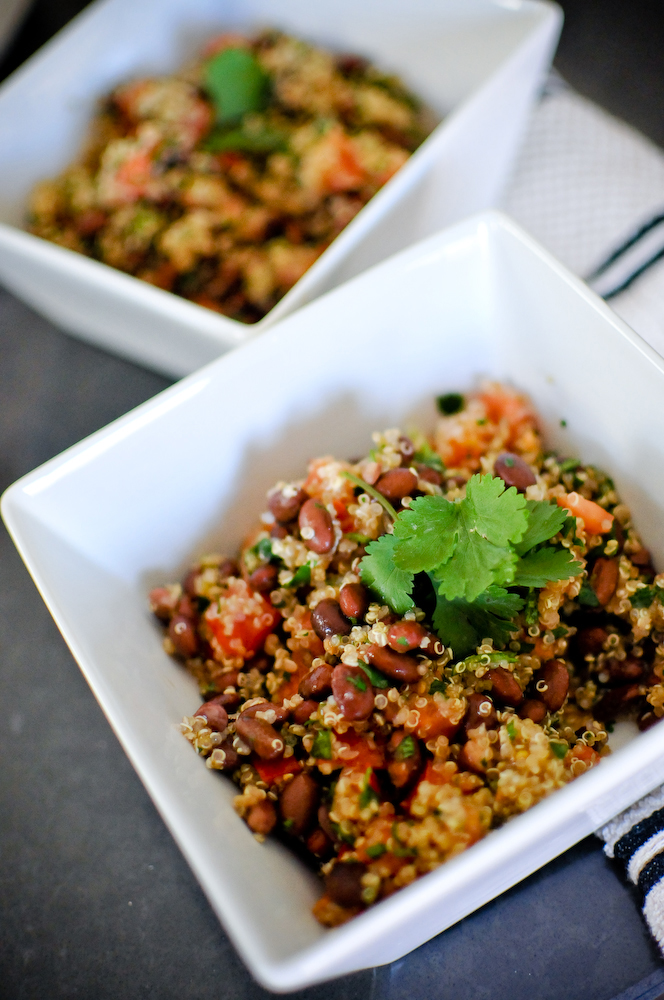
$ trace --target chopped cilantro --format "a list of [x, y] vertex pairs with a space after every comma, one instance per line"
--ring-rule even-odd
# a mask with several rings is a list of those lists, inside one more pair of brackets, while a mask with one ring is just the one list
[[449, 416], [461, 411], [465, 405], [465, 401], [463, 395], [456, 393], [447, 393], [436, 398], [436, 404], [440, 413]]
[[510, 720], [506, 727], [509, 738], [512, 743], [514, 743], [517, 735], [516, 728], [514, 721]]
[[203, 614], [211, 602], [208, 598], [201, 596], [196, 596], [195, 600], [199, 614]]
[[283, 824], [284, 829], [288, 830], [292, 828], [294, 825], [294, 819], [290, 818], [286, 818], [288, 819], [283, 820], [282, 826]]
[[289, 588], [297, 589], [299, 587], [308, 585], [310, 583], [311, 575], [311, 567], [308, 563], [298, 567], [289, 584], [288, 583]]
[[370, 858], [375, 859], [379, 858], [386, 853], [387, 849], [385, 844], [381, 843], [375, 843], [366, 848], [366, 853]]
[[253, 153], [268, 153], [287, 148], [288, 136], [284, 131], [272, 128], [261, 122], [257, 123], [259, 127], [255, 128], [249, 126], [254, 123], [245, 122], [239, 127], [229, 128], [221, 126], [214, 129], [202, 143], [202, 148], [209, 152], [221, 152], [229, 150]]
[[416, 752], [416, 746], [414, 738], [410, 733], [409, 735], [405, 736], [397, 748], [394, 755], [396, 760], [401, 761], [408, 759], [414, 756]]
[[578, 602], [582, 605], [590, 607], [599, 607], [599, 601], [595, 592], [588, 582], [584, 580], [577, 598]]
[[555, 639], [559, 639], [564, 637], [568, 635], [568, 628], [563, 625], [559, 625], [551, 631]]
[[658, 594], [658, 588], [652, 587], [646, 587], [638, 589], [631, 597], [630, 600], [633, 608], [642, 608], [650, 606], [655, 598]]
[[370, 766], [366, 771], [363, 782], [363, 786], [359, 798], [359, 803], [360, 809], [364, 809], [372, 803], [379, 800], [378, 794], [372, 786], [371, 782], [373, 777], [373, 770]]
[[329, 730], [324, 729], [316, 732], [315, 738], [312, 748], [312, 756], [316, 758], [329, 760], [332, 759], [331, 734]]
[[437, 452], [425, 441], [415, 452], [413, 456], [413, 462], [426, 465], [438, 472], [442, 475], [445, 470], [445, 466]]
[[373, 687], [375, 687], [384, 689], [390, 686], [389, 682], [385, 676], [379, 671], [369, 664], [359, 659], [358, 666], [365, 672]]
[[392, 836], [395, 842], [395, 846], [392, 853], [398, 857], [411, 857], [416, 856], [417, 852], [416, 848], [410, 848], [406, 847], [397, 832], [397, 823], [395, 820], [392, 825]]
[[524, 617], [527, 625], [530, 626], [536, 626], [539, 621], [538, 596], [534, 589], [530, 589], [526, 601]]
[[550, 747], [552, 752], [557, 758], [562, 759], [565, 757], [569, 749], [569, 747], [567, 743], [560, 742], [551, 740], [550, 743]]
[[367, 683], [360, 677], [356, 677], [352, 675], [348, 674], [347, 677], [348, 682], [352, 684], [355, 688], [362, 692], [367, 691]]
[[259, 558], [265, 562], [269, 562], [273, 557], [273, 553], [271, 539], [263, 537], [252, 547], [251, 551], [256, 554]]
[[566, 428], [567, 426], [567, 420], [563, 419], [560, 420], [560, 425], [562, 428]]
[[442, 679], [435, 679], [430, 686], [429, 690], [429, 694], [432, 695], [436, 693], [440, 693], [445, 694], [447, 686], [447, 681]]
[[344, 536], [360, 545], [365, 545], [371, 541], [370, 537], [357, 533], [353, 532], [349, 532]]
[[561, 473], [564, 473], [575, 470], [581, 464], [578, 459], [572, 458], [567, 458], [559, 463], [559, 468]]

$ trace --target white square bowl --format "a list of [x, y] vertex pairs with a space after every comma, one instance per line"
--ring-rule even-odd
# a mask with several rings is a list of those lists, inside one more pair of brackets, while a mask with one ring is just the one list
[[548, 861], [664, 779], [664, 724], [637, 736], [601, 765], [429, 875], [336, 930], [323, 930], [310, 914], [321, 885], [278, 843], [257, 844], [232, 807], [234, 785], [205, 767], [175, 727], [201, 701], [192, 678], [162, 651], [160, 631], [147, 611], [146, 594], [152, 585], [177, 578], [194, 558], [211, 549], [232, 554], [264, 505], [265, 491], [274, 481], [302, 475], [309, 457], [329, 453], [342, 457], [365, 452], [373, 429], [433, 423], [435, 394], [470, 387], [482, 376], [506, 380], [529, 393], [542, 417], [548, 440], [561, 451], [598, 464], [612, 474], [660, 568], [664, 563], [664, 362], [597, 297], [504, 216], [492, 212], [461, 223], [396, 256], [297, 312], [260, 338], [223, 357], [51, 461], [10, 488], [1, 504], [5, 521], [44, 598], [125, 749], [246, 963], [261, 983], [274, 990], [293, 989], [402, 956]]
[[[543, 0], [281, 0], [98, 0], [0, 88], [0, 281], [44, 315], [71, 333], [173, 377], [185, 375], [263, 330], [308, 301], [391, 254], [469, 214], [495, 204], [510, 167], [532, 103], [552, 56], [562, 20], [558, 6]], [[90, 259], [22, 231], [29, 191], [39, 179], [57, 174], [74, 158], [98, 100], [120, 82], [137, 75], [170, 72], [220, 28], [256, 28], [269, 23], [342, 51], [365, 53], [379, 65], [397, 72], [445, 120], [390, 182], [368, 204], [289, 293], [257, 324], [246, 326]]]

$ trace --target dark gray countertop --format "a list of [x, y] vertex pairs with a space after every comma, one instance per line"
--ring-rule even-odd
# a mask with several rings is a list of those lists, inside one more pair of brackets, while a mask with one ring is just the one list
[[[95, 702], [3, 528], [0, 532], [0, 699], [4, 723], [0, 728], [0, 1000], [71, 997], [251, 1000], [269, 996], [247, 974]], [[637, 895], [602, 854], [599, 843], [591, 837], [524, 882], [401, 961], [293, 995], [318, 1000], [574, 1000], [657, 1000], [664, 995], [664, 966], [642, 925]], [[5, 488], [20, 475], [167, 386], [166, 380], [68, 337], [0, 289], [0, 487]], [[624, 3], [564, 2], [576, 34], [564, 39], [559, 65], [571, 81], [629, 119], [629, 87], [636, 95], [646, 83], [625, 84], [611, 25], [621, 25]], [[83, 3], [38, 1], [3, 66], [15, 65]], [[597, 37], [609, 36], [607, 66], [593, 69], [589, 9], [595, 10]], [[643, 2], [629, 6], [636, 15], [653, 15], [648, 50], [658, 24], [661, 53], [663, 5]], [[652, 107], [638, 125], [661, 141], [664, 119]], [[664, 95], [664, 79], [644, 56], [653, 91]], [[637, 40], [645, 35], [641, 22], [630, 29]]]

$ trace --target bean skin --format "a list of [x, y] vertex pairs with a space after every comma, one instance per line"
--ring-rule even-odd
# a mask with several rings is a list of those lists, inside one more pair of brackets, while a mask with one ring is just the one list
[[276, 810], [272, 801], [266, 798], [252, 807], [246, 818], [247, 824], [253, 832], [264, 835], [268, 835], [273, 829], [277, 821], [277, 815]]
[[283, 539], [287, 537], [289, 533], [285, 526], [278, 523], [275, 523], [270, 530], [270, 537], [276, 539]]
[[605, 668], [609, 672], [612, 682], [624, 683], [637, 681], [642, 678], [644, 671], [644, 665], [642, 661], [633, 657], [627, 657], [623, 661], [612, 659], [606, 661]]
[[342, 715], [349, 721], [358, 721], [368, 718], [372, 713], [374, 706], [374, 695], [372, 687], [365, 673], [358, 667], [351, 667], [344, 664], [339, 664], [334, 668], [332, 676], [332, 691], [336, 702]]
[[460, 770], [468, 770], [480, 775], [484, 774], [487, 769], [487, 763], [486, 758], [487, 750], [481, 743], [470, 740], [462, 746], [457, 757], [457, 764]]
[[299, 513], [298, 522], [301, 535], [308, 548], [318, 554], [323, 554], [330, 551], [334, 544], [335, 537], [334, 528], [331, 516], [327, 509], [320, 501], [310, 498], [304, 502]]
[[285, 786], [279, 798], [279, 808], [281, 816], [289, 832], [295, 836], [301, 836], [312, 824], [316, 816], [320, 794], [316, 781], [307, 772], [302, 772]]
[[376, 645], [371, 645], [366, 653], [367, 659], [379, 670], [391, 679], [404, 683], [411, 684], [419, 680], [418, 663], [415, 658], [401, 653], [396, 653], [388, 647], [383, 647]]
[[390, 648], [398, 653], [405, 653], [420, 647], [421, 640], [429, 633], [420, 623], [413, 621], [399, 621], [390, 626], [387, 633], [387, 642]]
[[217, 749], [223, 751], [225, 755], [225, 759], [222, 768], [216, 768], [225, 771], [233, 770], [238, 766], [240, 758], [236, 750], [232, 745], [232, 738], [226, 737]]
[[530, 486], [536, 483], [536, 477], [529, 465], [519, 456], [510, 452], [503, 452], [496, 459], [494, 465], [494, 475], [502, 479], [508, 487], [514, 487], [520, 492], [524, 492]]
[[236, 562], [231, 559], [226, 558], [222, 560], [217, 569], [220, 579], [225, 579], [231, 577], [238, 577], [240, 574], [239, 568]]
[[307, 494], [299, 487], [296, 492], [291, 496], [286, 494], [283, 489], [278, 489], [270, 493], [268, 499], [268, 507], [278, 523], [285, 524], [295, 519], [298, 515], [302, 506], [308, 499]]
[[284, 743], [273, 726], [261, 719], [241, 717], [237, 718], [236, 727], [237, 733], [243, 741], [251, 747], [262, 760], [274, 760], [282, 757], [284, 750]]
[[509, 705], [517, 705], [523, 700], [523, 694], [518, 683], [512, 674], [507, 669], [500, 667], [490, 669], [486, 675], [492, 683], [492, 694], [498, 700]]
[[152, 590], [149, 595], [149, 601], [150, 607], [154, 615], [162, 622], [169, 622], [175, 611], [178, 600], [177, 596], [168, 588], [159, 587]]
[[342, 612], [346, 617], [358, 619], [363, 617], [367, 610], [369, 605], [369, 597], [365, 587], [359, 583], [350, 583], [341, 588], [339, 596], [339, 604]]
[[323, 804], [318, 808], [317, 819], [319, 824], [329, 839], [335, 844], [339, 839], [336, 831], [329, 816], [329, 810], [327, 805]]
[[328, 664], [321, 664], [311, 670], [301, 681], [298, 690], [303, 699], [319, 701], [327, 697], [332, 692], [332, 681], [333, 667]]
[[538, 724], [542, 722], [547, 713], [547, 708], [545, 704], [538, 699], [526, 699], [518, 709], [518, 716], [523, 719], [527, 718]]
[[175, 615], [171, 620], [168, 630], [168, 634], [178, 654], [186, 659], [194, 656], [198, 649], [198, 638], [194, 623], [191, 619], [182, 615]]
[[376, 490], [382, 494], [386, 499], [392, 503], [399, 503], [406, 496], [410, 496], [417, 488], [417, 478], [409, 469], [401, 468], [392, 469], [380, 476], [375, 485]]
[[249, 577], [249, 585], [255, 590], [259, 592], [264, 593], [274, 590], [277, 585], [278, 579], [278, 567], [272, 564], [267, 564], [257, 568]]
[[353, 908], [362, 905], [362, 885], [361, 880], [366, 871], [366, 866], [358, 861], [338, 862], [326, 877], [325, 882], [326, 891], [330, 898], [339, 905], [348, 908]]
[[[238, 706], [241, 700], [240, 694], [236, 692], [230, 692], [226, 693], [223, 693], [214, 697], [211, 701], [224, 707], [228, 712], [228, 709], [233, 710]], [[225, 681], [224, 677], [221, 681]]]
[[569, 687], [569, 673], [563, 661], [555, 659], [547, 662], [536, 674], [534, 678], [536, 686], [542, 680], [546, 685], [546, 690], [541, 691], [537, 688], [539, 697], [549, 711], [554, 712], [561, 708], [567, 695]]
[[311, 616], [312, 626], [317, 636], [322, 640], [334, 635], [348, 635], [352, 628], [352, 624], [342, 613], [339, 602], [331, 598], [324, 598], [314, 609]]
[[491, 699], [488, 695], [475, 692], [468, 697], [468, 709], [463, 723], [466, 733], [484, 724], [487, 730], [495, 728], [497, 724], [496, 712]]
[[302, 726], [318, 708], [318, 703], [312, 699], [306, 699], [292, 710], [292, 718], [295, 723]]
[[590, 578], [590, 583], [596, 595], [600, 605], [604, 606], [609, 603], [616, 589], [619, 575], [619, 563], [617, 559], [609, 559], [600, 557], [595, 561]]
[[183, 594], [178, 603], [176, 610], [176, 614], [183, 616], [190, 619], [195, 623], [198, 613], [198, 605], [194, 603], [194, 600], [189, 594]]
[[420, 479], [438, 486], [442, 485], [443, 478], [437, 470], [423, 463], [419, 463], [415, 466], [417, 470], [419, 479]]
[[322, 859], [330, 857], [333, 852], [333, 846], [330, 840], [321, 827], [316, 827], [308, 837], [306, 841], [307, 849], [315, 856]]
[[410, 736], [414, 746], [414, 752], [409, 756], [401, 757], [397, 750], [407, 735], [403, 730], [396, 730], [392, 735], [388, 744], [388, 753], [389, 757], [387, 768], [391, 781], [395, 788], [401, 789], [409, 784], [421, 767], [421, 752], [419, 742], [414, 735]]
[[268, 714], [269, 718], [269, 725], [281, 725], [289, 718], [289, 710], [279, 705], [278, 705], [265, 700], [261, 702], [253, 705], [241, 712], [239, 718], [242, 719], [252, 719], [258, 716]]
[[580, 629], [572, 641], [575, 648], [583, 658], [587, 655], [595, 656], [602, 652], [603, 646], [609, 634], [606, 629], [600, 626], [593, 626]]
[[206, 718], [209, 728], [221, 732], [226, 729], [228, 722], [228, 715], [226, 710], [223, 705], [218, 702], [217, 699], [212, 699], [199, 707], [194, 714], [196, 716], [201, 716]]
[[243, 668], [243, 672], [246, 673], [253, 669], [258, 670], [260, 674], [265, 674], [272, 668], [274, 663], [273, 659], [264, 653], [258, 653], [246, 661]]
[[626, 684], [606, 692], [599, 702], [593, 708], [593, 714], [596, 719], [600, 721], [606, 721], [614, 719], [624, 706], [630, 702], [636, 700], [640, 695], [639, 684]]

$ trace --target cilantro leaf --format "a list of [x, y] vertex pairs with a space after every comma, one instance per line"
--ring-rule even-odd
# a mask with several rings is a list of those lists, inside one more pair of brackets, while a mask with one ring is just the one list
[[635, 608], [640, 608], [649, 607], [659, 592], [659, 588], [651, 587], [645, 587], [637, 590], [630, 598], [631, 605]]
[[312, 754], [315, 758], [331, 760], [332, 758], [331, 734], [329, 730], [324, 729], [316, 732], [315, 738], [312, 748]]
[[553, 754], [559, 759], [563, 759], [566, 755], [569, 749], [569, 745], [565, 742], [559, 741], [550, 741], [550, 748]]
[[394, 551], [396, 540], [395, 535], [385, 534], [378, 539], [370, 543], [360, 565], [360, 573], [362, 581], [367, 587], [376, 591], [380, 596], [395, 612], [402, 614], [415, 605], [410, 595], [413, 586], [414, 578], [413, 573], [396, 567], [394, 560]]
[[390, 687], [390, 683], [386, 677], [379, 671], [371, 665], [359, 659], [358, 665], [368, 678], [372, 686], [381, 689], [385, 689]]
[[221, 152], [230, 150], [254, 153], [267, 153], [285, 149], [287, 144], [287, 137], [284, 132], [265, 126], [256, 129], [244, 127], [228, 128], [217, 128], [204, 140], [203, 147], [208, 152]]
[[398, 746], [394, 754], [395, 759], [398, 761], [402, 761], [410, 758], [414, 756], [417, 748], [413, 735], [411, 734], [405, 736]]
[[267, 99], [269, 79], [254, 56], [244, 48], [227, 48], [209, 60], [204, 69], [204, 85], [211, 97], [216, 109], [218, 122], [223, 124], [239, 120], [245, 113], [259, 111], [265, 106]]
[[526, 501], [526, 506], [529, 513], [527, 529], [521, 541], [515, 547], [518, 555], [522, 556], [537, 545], [550, 539], [562, 530], [568, 515], [567, 510], [547, 501]]
[[454, 551], [458, 536], [457, 530], [460, 506], [438, 496], [424, 496], [414, 499], [409, 509], [405, 510], [397, 517], [394, 528], [395, 545], [394, 562], [400, 569], [415, 572], [431, 570], [450, 559]]
[[457, 598], [464, 598], [468, 601], [474, 601], [482, 592], [495, 583], [511, 583], [517, 558], [512, 548], [495, 546], [475, 531], [462, 532], [453, 557], [445, 564], [436, 568], [435, 574], [439, 582], [438, 592], [450, 600]]
[[505, 644], [514, 630], [513, 619], [523, 606], [524, 602], [519, 596], [497, 586], [491, 586], [472, 602], [459, 599], [449, 601], [439, 596], [433, 618], [434, 627], [442, 640], [453, 648], [456, 657], [463, 658], [476, 649], [483, 639], [490, 637], [499, 644]]
[[370, 858], [375, 859], [379, 858], [386, 853], [387, 849], [384, 843], [374, 843], [366, 848], [366, 853]]
[[305, 563], [297, 568], [288, 586], [290, 588], [296, 589], [302, 586], [309, 585], [311, 577], [311, 566], [309, 563]]
[[496, 546], [506, 546], [509, 542], [518, 543], [526, 532], [528, 521], [525, 498], [512, 487], [505, 489], [504, 480], [487, 475], [481, 477], [477, 474], [472, 476], [467, 485], [465, 499], [459, 503], [463, 513], [465, 525], [468, 531], [474, 530]]
[[517, 563], [512, 585], [530, 587], [544, 587], [549, 581], [569, 579], [579, 574], [583, 568], [582, 563], [575, 562], [568, 550], [548, 546], [523, 556]]
[[586, 580], [582, 584], [580, 591], [577, 598], [579, 604], [590, 607], [599, 607], [599, 601], [595, 592], [591, 586]]
[[465, 401], [463, 395], [456, 393], [447, 393], [436, 398], [437, 407], [440, 413], [446, 415], [452, 415], [462, 410], [465, 405]]

